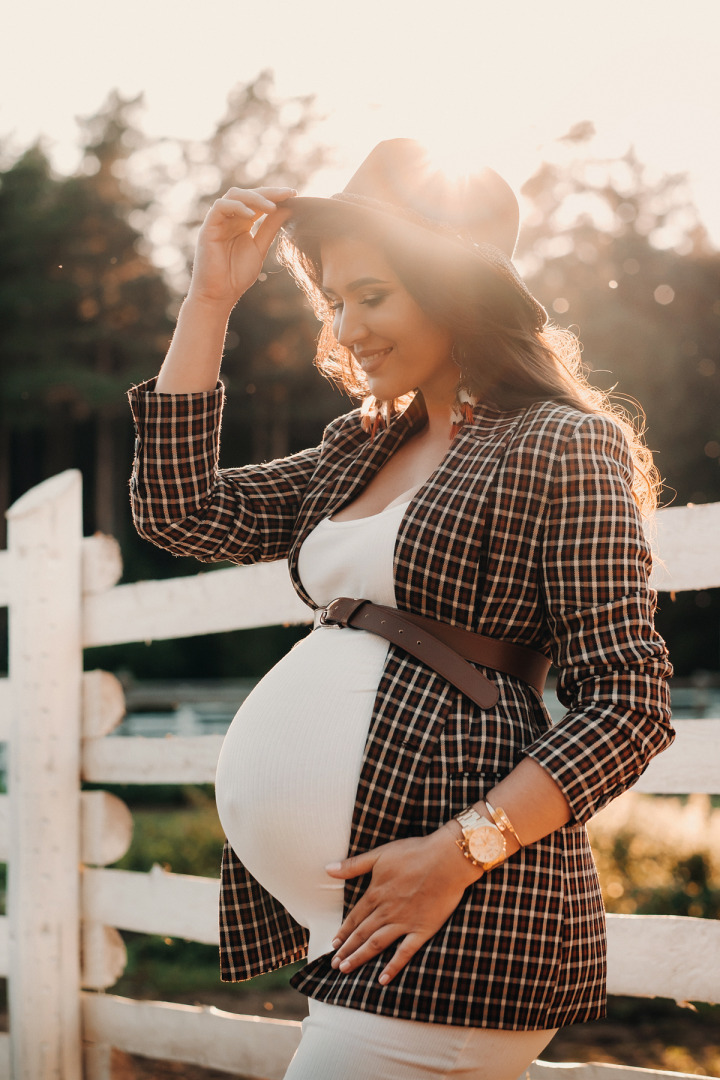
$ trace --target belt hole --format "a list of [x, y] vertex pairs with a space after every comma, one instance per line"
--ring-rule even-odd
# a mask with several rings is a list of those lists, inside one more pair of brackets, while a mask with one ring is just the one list
[[416, 643], [417, 645], [421, 645], [422, 643], [422, 641], [421, 640], [417, 640]]
[[398, 634], [402, 634], [404, 633], [403, 629], [399, 629], [398, 632]]

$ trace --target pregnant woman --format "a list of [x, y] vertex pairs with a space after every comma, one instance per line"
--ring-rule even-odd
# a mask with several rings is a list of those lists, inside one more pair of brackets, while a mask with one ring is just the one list
[[[518, 227], [518, 201], [490, 168], [458, 185], [429, 167], [422, 148], [408, 139], [377, 145], [340, 195], [302, 199], [286, 188], [232, 189], [210, 209], [199, 236], [191, 285], [161, 375], [129, 392], [139, 437], [131, 488], [136, 527], [143, 536], [177, 554], [242, 563], [287, 559], [294, 588], [313, 613], [314, 629], [257, 684], [230, 726], [218, 763], [216, 801], [226, 835], [221, 894], [222, 978], [236, 981], [308, 957], [292, 982], [311, 999], [300, 1045], [287, 1080], [516, 1080], [561, 1026], [601, 1017], [606, 1009], [604, 911], [584, 823], [633, 783], [651, 758], [671, 742], [667, 651], [652, 623], [655, 603], [642, 518], [653, 510], [656, 483], [650, 455], [628, 422], [582, 376], [577, 341], [553, 326], [511, 263]], [[257, 278], [270, 245], [281, 229], [280, 257], [306, 292], [322, 324], [316, 365], [360, 400], [360, 406], [329, 424], [319, 445], [280, 460], [226, 470], [217, 465], [224, 389], [218, 380], [228, 313]], [[564, 717], [552, 726], [540, 693], [549, 662], [555, 664]]]

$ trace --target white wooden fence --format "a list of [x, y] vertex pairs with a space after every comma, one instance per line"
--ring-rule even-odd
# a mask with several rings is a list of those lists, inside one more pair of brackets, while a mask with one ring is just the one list
[[[118, 929], [217, 943], [218, 881], [155, 870], [145, 875], [106, 868], [128, 849], [132, 828], [130, 812], [120, 800], [102, 791], [80, 793], [79, 778], [100, 783], [212, 783], [221, 737], [213, 736], [156, 740], [106, 738], [125, 712], [119, 681], [105, 671], [83, 673], [82, 650], [86, 647], [307, 621], [307, 610], [292, 591], [284, 563], [218, 570], [180, 579], [120, 585], [121, 559], [115, 540], [100, 535], [82, 539], [80, 473], [68, 470], [28, 492], [10, 508], [8, 550], [0, 553], [0, 604], [10, 607], [10, 677], [0, 681], [0, 739], [9, 742], [9, 795], [0, 797], [0, 859], [9, 862], [8, 915], [0, 919], [0, 974], [9, 977], [10, 1034], [0, 1038], [0, 1076], [23, 1080], [109, 1080], [111, 1047], [160, 1059], [166, 1058], [266, 1080], [280, 1078], [300, 1038], [299, 1023], [231, 1014], [215, 1009], [133, 1001], [101, 992], [114, 984], [124, 968], [125, 950]], [[609, 988], [612, 993], [707, 1002], [720, 1002], [720, 923], [694, 918], [609, 915]], [[720, 587], [720, 504], [664, 510], [659, 516], [657, 544], [664, 562], [654, 582], [661, 591]], [[635, 789], [655, 793], [720, 792], [720, 720], [682, 720], [674, 746], [651, 764]], [[557, 1066], [538, 1062], [532, 1067], [533, 1080], [572, 1076], [581, 1080], [680, 1075], [590, 1065]]]

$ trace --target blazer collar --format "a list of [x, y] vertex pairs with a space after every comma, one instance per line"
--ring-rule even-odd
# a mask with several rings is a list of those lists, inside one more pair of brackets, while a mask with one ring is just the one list
[[[398, 447], [427, 424], [427, 410], [422, 392], [417, 389], [408, 406], [371, 440], [358, 426], [357, 437], [349, 440], [346, 464], [331, 475], [325, 484], [319, 476], [319, 485], [314, 495], [304, 506], [296, 523], [295, 534], [289, 556], [289, 567], [292, 581], [301, 598], [311, 606], [313, 602], [303, 589], [297, 573], [299, 550], [306, 537], [319, 522], [353, 500], [370, 481]], [[480, 440], [494, 441], [496, 437], [504, 441], [517, 421], [519, 414], [504, 412], [484, 403], [478, 403], [474, 410], [473, 422], [465, 425], [456, 437], [448, 450], [445, 461], [455, 454], [461, 455]]]

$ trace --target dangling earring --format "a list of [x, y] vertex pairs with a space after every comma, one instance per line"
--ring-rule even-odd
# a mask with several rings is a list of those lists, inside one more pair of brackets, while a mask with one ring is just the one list
[[371, 441], [381, 432], [387, 428], [390, 418], [391, 402], [380, 402], [370, 395], [361, 404], [361, 426], [363, 431], [368, 434]]
[[467, 376], [460, 361], [456, 355], [455, 345], [450, 356], [458, 368], [460, 377], [456, 387], [456, 396], [451, 409], [451, 419], [450, 436], [451, 440], [455, 438], [465, 424], [472, 422], [474, 407], [477, 403], [477, 398], [469, 391]]

